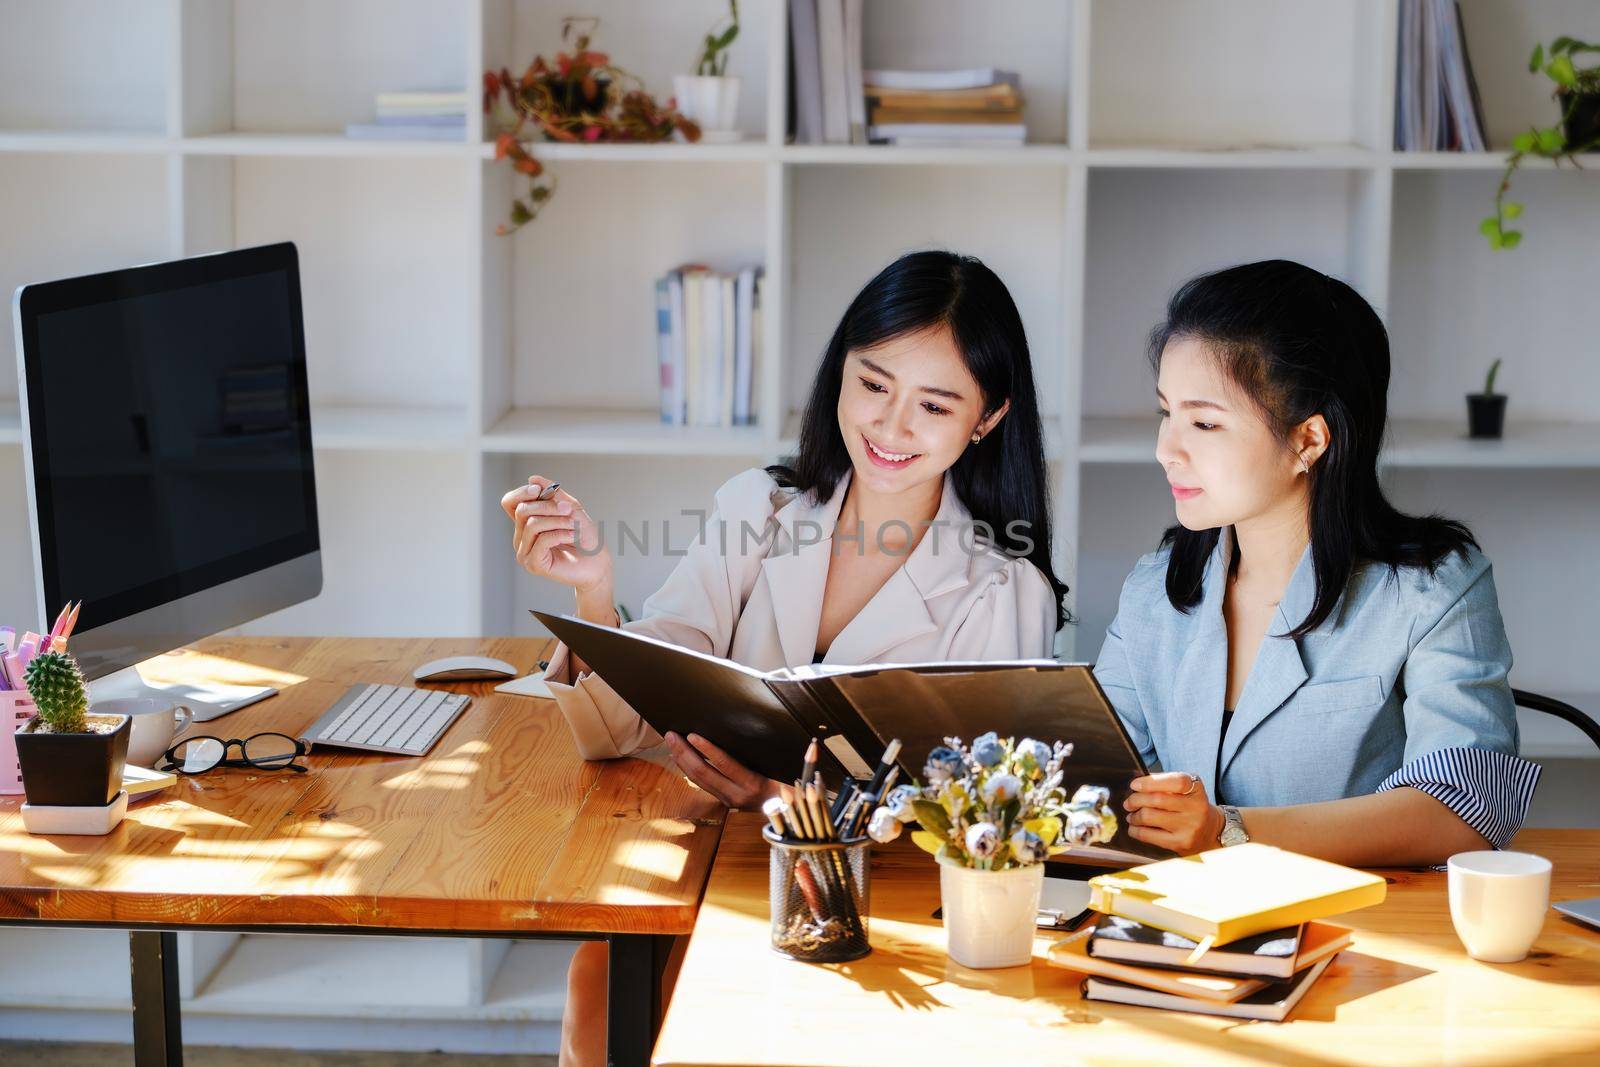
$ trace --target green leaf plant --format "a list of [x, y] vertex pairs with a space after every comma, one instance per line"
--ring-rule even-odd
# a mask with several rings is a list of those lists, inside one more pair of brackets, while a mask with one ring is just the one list
[[1600, 53], [1600, 46], [1562, 35], [1552, 41], [1547, 52], [1543, 44], [1536, 45], [1529, 59], [1529, 73], [1543, 73], [1554, 85], [1553, 97], [1561, 108], [1561, 118], [1556, 124], [1545, 127], [1534, 126], [1516, 135], [1495, 195], [1495, 213], [1479, 222], [1479, 231], [1494, 250], [1517, 248], [1523, 236], [1521, 230], [1507, 229], [1507, 223], [1522, 217], [1524, 205], [1507, 199], [1513, 175], [1527, 156], [1549, 158], [1558, 165], [1563, 160], [1582, 167], [1575, 155], [1600, 147], [1600, 134], [1579, 143], [1569, 143], [1568, 130], [1573, 116], [1582, 103], [1600, 96], [1600, 64], [1579, 68], [1575, 57], [1589, 53]]
[[737, 0], [730, 0], [730, 12], [725, 24], [720, 22], [704, 36], [696, 67], [696, 75], [704, 77], [725, 77], [729, 57], [728, 49], [737, 38], [739, 31], [739, 20]]

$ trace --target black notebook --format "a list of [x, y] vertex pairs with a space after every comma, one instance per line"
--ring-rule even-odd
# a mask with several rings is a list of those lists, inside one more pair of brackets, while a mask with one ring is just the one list
[[593, 624], [573, 617], [532, 612], [659, 733], [700, 734], [753, 770], [782, 782], [796, 779], [810, 738], [822, 740], [823, 769], [833, 776], [870, 777], [890, 738], [900, 738], [902, 782], [921, 777], [925, 756], [949, 735], [968, 740], [990, 729], [1005, 737], [1071, 741], [1075, 750], [1066, 763], [1067, 794], [1082, 784], [1105, 785], [1119, 817], [1119, 833], [1109, 844], [1073, 849], [1066, 861], [1122, 866], [1171, 857], [1172, 852], [1129, 837], [1123, 803], [1131, 780], [1148, 772], [1121, 722], [1087, 665], [1045, 660], [848, 665], [808, 665], [765, 672], [627, 630]]
[[1208, 951], [1198, 966], [1190, 967], [1186, 961], [1198, 943], [1182, 936], [1115, 915], [1101, 915], [1087, 947], [1088, 955], [1118, 961], [1188, 970], [1286, 979], [1292, 975], [1301, 940], [1302, 927], [1297, 925], [1253, 935]]

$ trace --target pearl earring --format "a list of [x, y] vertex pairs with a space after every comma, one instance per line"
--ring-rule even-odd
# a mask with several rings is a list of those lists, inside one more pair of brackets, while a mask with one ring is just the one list
[[981, 438], [981, 433], [974, 432], [971, 439], [971, 443], [975, 444], [980, 442]]

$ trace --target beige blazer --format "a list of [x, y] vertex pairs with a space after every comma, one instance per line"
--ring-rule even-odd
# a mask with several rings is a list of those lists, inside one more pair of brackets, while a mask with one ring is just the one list
[[[623, 628], [765, 670], [813, 663], [834, 531], [850, 478], [848, 473], [827, 502], [813, 503], [809, 495], [782, 489], [767, 472], [757, 467], [733, 477], [715, 493], [715, 510], [663, 586], [646, 600], [641, 616]], [[902, 565], [834, 639], [822, 662], [837, 664], [1015, 659], [1052, 656], [1057, 606], [1050, 583], [1032, 563], [984, 546], [974, 547], [969, 515], [946, 477], [936, 519]], [[560, 644], [545, 675], [585, 759], [617, 758], [660, 743], [662, 739], [603, 680], [587, 672], [572, 680], [568, 649]]]

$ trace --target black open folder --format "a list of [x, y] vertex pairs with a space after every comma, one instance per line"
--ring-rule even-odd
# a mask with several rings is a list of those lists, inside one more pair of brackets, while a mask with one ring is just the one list
[[1070, 860], [1119, 867], [1173, 856], [1172, 852], [1129, 837], [1124, 803], [1131, 780], [1148, 772], [1124, 727], [1087, 665], [1045, 660], [848, 665], [808, 665], [765, 672], [637, 633], [534, 610], [540, 620], [659, 733], [700, 734], [751, 769], [782, 782], [797, 779], [810, 738], [821, 739], [823, 770], [862, 779], [870, 777], [890, 738], [900, 738], [902, 782], [921, 778], [924, 758], [949, 735], [967, 740], [990, 729], [1004, 737], [1070, 741], [1075, 749], [1067, 761], [1065, 783], [1069, 795], [1082, 783], [1107, 786], [1120, 824], [1116, 837], [1108, 844], [1071, 850]]

